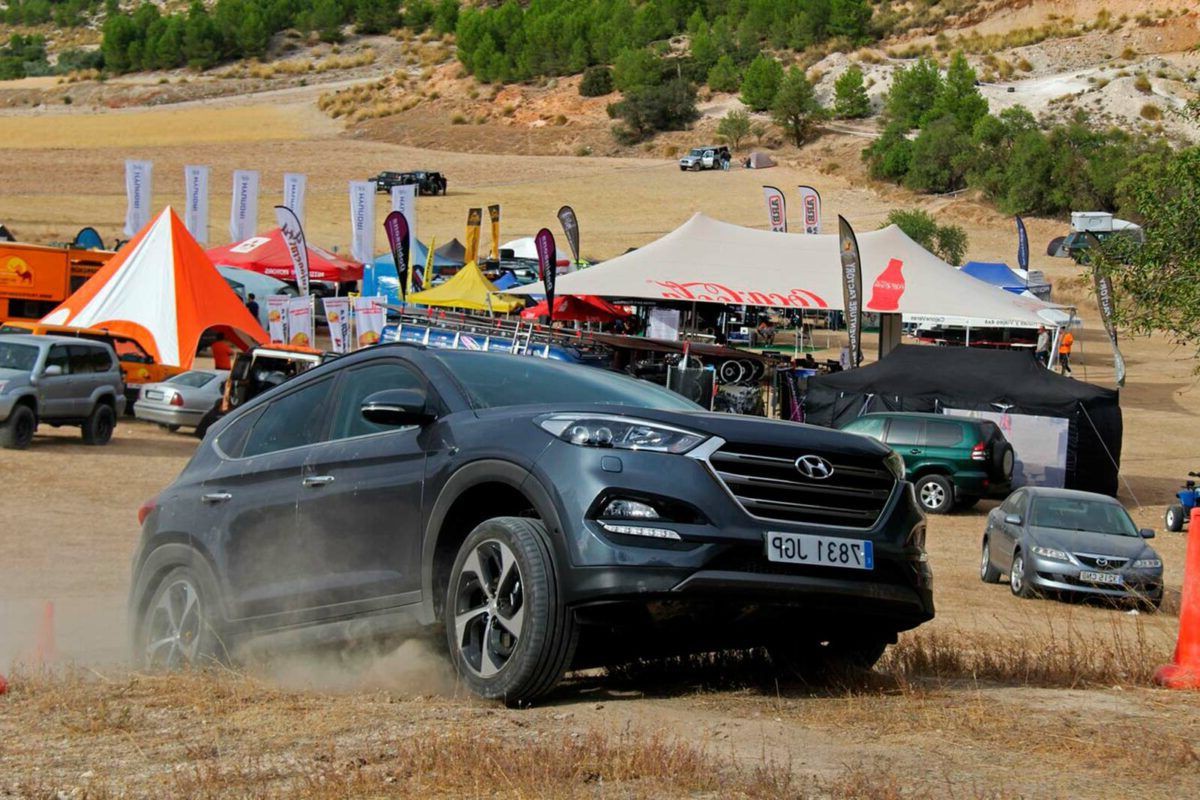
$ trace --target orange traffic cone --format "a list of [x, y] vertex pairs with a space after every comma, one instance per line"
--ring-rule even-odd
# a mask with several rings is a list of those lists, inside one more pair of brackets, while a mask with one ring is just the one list
[[1170, 688], [1183, 689], [1200, 689], [1200, 508], [1194, 508], [1191, 513], [1179, 618], [1180, 628], [1173, 663], [1161, 667], [1155, 672], [1154, 679], [1157, 684]]
[[58, 656], [56, 645], [54, 610], [54, 605], [52, 601], [46, 601], [35, 647], [34, 662], [40, 665], [48, 665], [57, 660]]
[[0, 695], [4, 695], [8, 689], [8, 685], [6, 680], [2, 674], [0, 674]]

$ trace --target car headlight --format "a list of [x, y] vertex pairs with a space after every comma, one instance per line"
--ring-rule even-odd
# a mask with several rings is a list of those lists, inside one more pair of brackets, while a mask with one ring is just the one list
[[1158, 558], [1147, 558], [1145, 559], [1138, 559], [1133, 562], [1132, 567], [1136, 569], [1156, 569], [1162, 567], [1162, 561]]
[[906, 467], [903, 458], [896, 451], [892, 451], [885, 457], [884, 462], [885, 466], [894, 476], [898, 480], [903, 480], [906, 476]]
[[1035, 546], [1030, 549], [1037, 555], [1048, 559], [1066, 562], [1070, 562], [1071, 559], [1067, 553], [1061, 550], [1039, 546]]
[[570, 413], [546, 415], [538, 419], [537, 424], [544, 430], [565, 442], [578, 446], [635, 450], [680, 454], [688, 452], [706, 440], [707, 436], [660, 423], [613, 415]]

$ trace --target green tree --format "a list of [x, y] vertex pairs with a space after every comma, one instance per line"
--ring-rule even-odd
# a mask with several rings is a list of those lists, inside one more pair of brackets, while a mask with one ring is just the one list
[[825, 117], [825, 112], [816, 97], [814, 89], [802, 69], [794, 65], [787, 72], [771, 105], [771, 112], [773, 120], [788, 132], [794, 144], [798, 147], [802, 146], [811, 136], [818, 122]]
[[962, 51], [956, 51], [952, 57], [944, 80], [928, 113], [926, 119], [937, 119], [947, 116], [953, 117], [962, 131], [972, 131], [977, 121], [988, 114], [988, 103], [979, 92], [975, 84], [977, 77], [975, 72], [969, 65]]
[[910, 238], [948, 263], [957, 266], [961, 264], [965, 255], [968, 243], [968, 236], [963, 228], [952, 225], [938, 225], [936, 219], [929, 213], [919, 209], [909, 210], [896, 209], [891, 211], [881, 227], [896, 225]]
[[270, 34], [262, 15], [254, 5], [249, 5], [244, 13], [241, 26], [237, 29], [236, 40], [242, 54], [249, 57], [259, 57], [265, 54], [270, 40]]
[[358, 34], [379, 34], [386, 33], [398, 24], [400, 20], [396, 0], [355, 0], [353, 18], [355, 25], [355, 29]]
[[871, 7], [867, 0], [831, 0], [829, 7], [828, 28], [830, 33], [839, 36], [845, 36], [856, 43], [868, 40], [872, 13]]
[[1129, 237], [1117, 236], [1108, 238], [1094, 260], [1095, 266], [1113, 279], [1117, 324], [1135, 333], [1162, 332], [1193, 350], [1193, 357], [1200, 356], [1200, 227], [1195, 223], [1200, 211], [1200, 148], [1194, 147], [1178, 152], [1160, 167], [1132, 174], [1123, 181], [1125, 193], [1130, 196], [1132, 215], [1143, 224], [1144, 241], [1139, 245]]
[[868, 164], [869, 172], [872, 178], [901, 183], [908, 174], [912, 158], [912, 143], [906, 136], [907, 130], [903, 124], [893, 121], [884, 130], [880, 137], [862, 151], [862, 157]]
[[660, 59], [645, 48], [623, 50], [618, 54], [613, 67], [613, 81], [616, 88], [625, 93], [640, 88], [659, 85], [662, 81], [662, 67]]
[[624, 123], [613, 128], [614, 135], [621, 143], [630, 144], [642, 140], [660, 131], [684, 129], [700, 115], [696, 107], [696, 90], [692, 85], [682, 79], [674, 79], [659, 85], [638, 87], [627, 92], [624, 99], [609, 106], [608, 111], [610, 117], [619, 119]]
[[765, 54], [760, 54], [747, 67], [741, 85], [741, 101], [754, 111], [764, 111], [770, 108], [774, 101], [784, 77], [783, 66], [773, 58]]
[[959, 129], [953, 117], [947, 116], [930, 123], [923, 128], [913, 143], [910, 167], [904, 183], [907, 187], [916, 191], [936, 193], [946, 193], [963, 188], [970, 154], [970, 137]]
[[922, 57], [913, 66], [897, 70], [893, 75], [893, 82], [887, 96], [885, 109], [888, 117], [908, 130], [918, 127], [931, 108], [941, 92], [942, 80], [936, 64], [932, 61]]
[[322, 41], [333, 43], [343, 41], [342, 25], [343, 19], [343, 11], [338, 0], [316, 0], [312, 10], [311, 23]]
[[717, 92], [732, 92], [737, 91], [741, 83], [741, 77], [735, 63], [730, 55], [722, 54], [707, 75], [707, 83], [710, 89]]
[[434, 13], [432, 22], [435, 32], [442, 35], [454, 32], [456, 27], [460, 10], [459, 0], [441, 0]]
[[855, 64], [847, 68], [835, 82], [834, 116], [843, 119], [857, 119], [869, 116], [871, 108], [864, 82], [864, 75], [859, 65]]
[[607, 66], [598, 66], [589, 67], [583, 74], [579, 88], [580, 95], [587, 97], [603, 96], [612, 92], [614, 87], [612, 72]]
[[717, 135], [735, 151], [739, 149], [742, 142], [751, 134], [751, 121], [748, 113], [742, 110], [735, 109], [727, 113], [720, 121], [717, 128]]

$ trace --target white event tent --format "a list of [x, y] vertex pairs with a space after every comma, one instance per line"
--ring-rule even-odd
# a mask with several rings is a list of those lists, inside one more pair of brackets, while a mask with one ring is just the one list
[[[679, 228], [638, 249], [592, 267], [559, 278], [555, 286], [557, 295], [595, 295], [608, 298], [687, 301], [812, 310], [844, 310], [838, 235], [798, 235], [763, 231], [722, 222], [698, 213]], [[964, 274], [921, 247], [894, 225], [883, 229], [857, 234], [862, 264], [863, 309], [868, 312], [901, 313], [906, 322], [979, 327], [1030, 327], [1065, 324], [1069, 316], [1063, 308], [1031, 297], [1017, 295]], [[545, 294], [540, 283], [508, 291], [517, 294]]]

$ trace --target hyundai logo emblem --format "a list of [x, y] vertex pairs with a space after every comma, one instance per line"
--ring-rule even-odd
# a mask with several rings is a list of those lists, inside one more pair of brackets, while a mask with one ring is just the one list
[[831, 463], [822, 457], [810, 454], [798, 457], [795, 462], [796, 469], [806, 477], [815, 480], [824, 480], [832, 476], [834, 469]]

